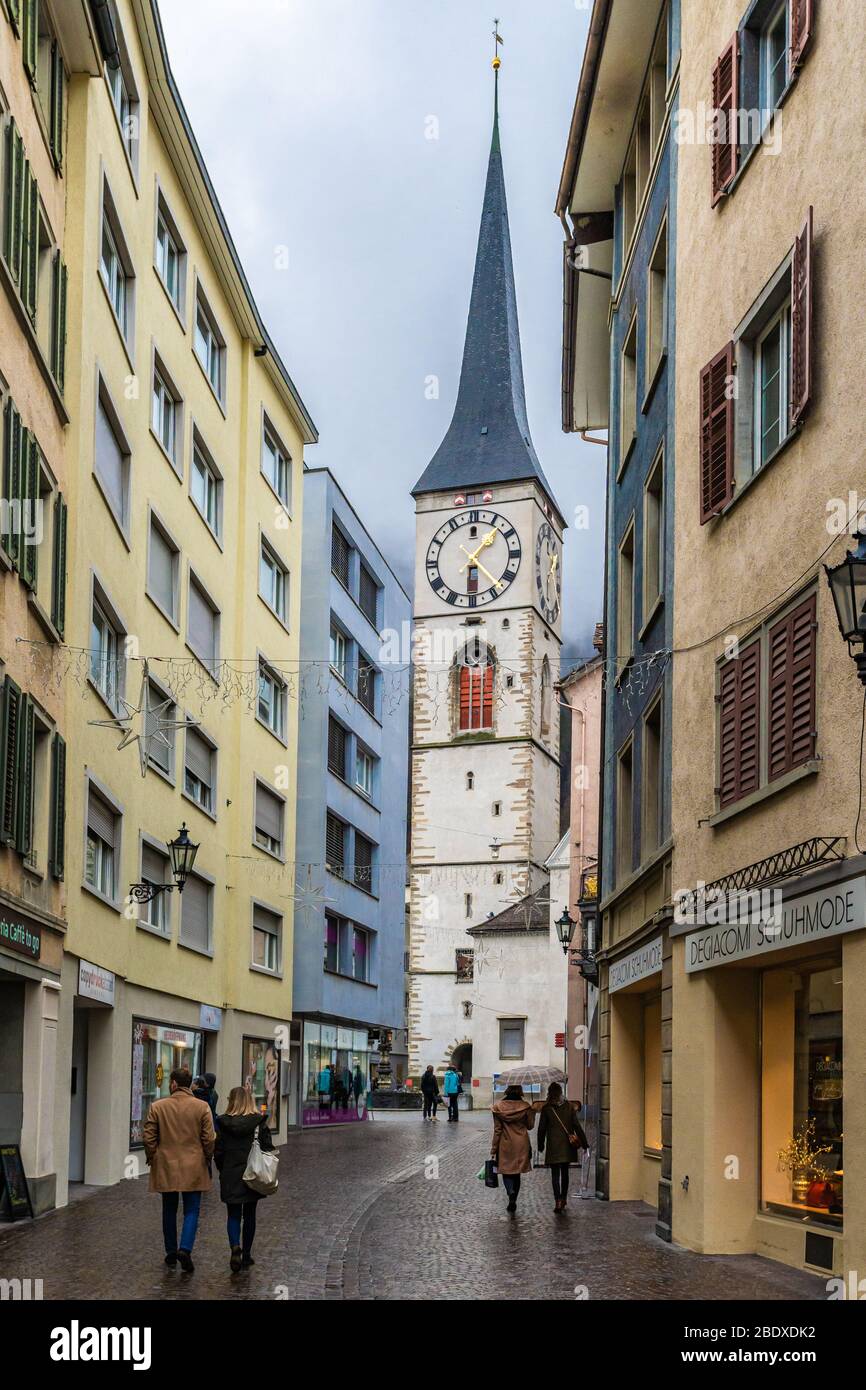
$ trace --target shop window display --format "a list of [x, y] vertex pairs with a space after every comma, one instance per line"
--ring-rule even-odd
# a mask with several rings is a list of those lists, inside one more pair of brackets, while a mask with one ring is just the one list
[[840, 958], [764, 972], [762, 997], [762, 1210], [822, 1225], [841, 1227], [843, 1208], [843, 1119], [842, 966]]
[[130, 1139], [131, 1146], [141, 1146], [143, 1124], [152, 1101], [169, 1095], [170, 1072], [181, 1066], [188, 1068], [194, 1078], [201, 1073], [203, 1063], [201, 1031], [139, 1020], [133, 1022]]
[[368, 1092], [370, 1085], [370, 1057], [367, 1030], [334, 1025], [304, 1022], [303, 1125], [315, 1125], [358, 1121], [366, 1118]]
[[278, 1132], [280, 1121], [279, 1081], [280, 1077], [280, 1052], [273, 1040], [245, 1038], [243, 1040], [243, 1083], [251, 1093], [257, 1109], [268, 1117], [268, 1126], [271, 1132]]

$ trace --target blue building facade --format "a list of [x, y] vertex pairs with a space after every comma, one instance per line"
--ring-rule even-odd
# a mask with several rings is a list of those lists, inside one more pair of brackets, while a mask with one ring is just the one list
[[400, 664], [398, 634], [408, 634], [412, 603], [329, 469], [315, 469], [305, 472], [297, 827], [296, 838], [293, 1017], [301, 1032], [301, 1123], [314, 1125], [363, 1119], [370, 1087], [401, 1079], [405, 1049], [405, 979], [404, 975], [409, 711], [409, 671]]
[[679, 58], [679, 0], [596, 0], [558, 203], [566, 230], [566, 310], [563, 367], [563, 422], [565, 430], [607, 429], [604, 725], [601, 763], [599, 1014], [599, 1148], [597, 1179], [600, 1196], [640, 1199], [658, 1206], [657, 1234], [670, 1240], [671, 1134], [671, 1029], [670, 948], [665, 911], [671, 900], [671, 657], [673, 621], [674, 407], [677, 126]]

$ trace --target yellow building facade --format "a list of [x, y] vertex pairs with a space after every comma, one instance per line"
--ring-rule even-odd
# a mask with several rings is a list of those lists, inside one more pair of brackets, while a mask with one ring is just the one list
[[[42, 1149], [25, 1087], [22, 1155], [28, 1179], [46, 1177], [46, 1206], [65, 1203], [69, 1182], [109, 1184], [142, 1171], [141, 1127], [151, 1101], [166, 1092], [173, 1065], [215, 1073], [219, 1096], [246, 1081], [269, 1112], [275, 1139], [291, 1124], [290, 1047], [303, 455], [316, 430], [261, 321], [168, 65], [157, 6], [149, 0], [119, 0], [103, 7], [76, 3], [40, 6], [45, 25], [62, 10], [65, 28], [56, 32], [64, 63], [64, 154], [62, 174], [38, 167], [49, 159], [11, 24], [3, 42], [3, 83], [35, 164], [52, 247], [62, 243], [67, 341], [63, 392], [47, 376], [9, 286], [3, 307], [18, 344], [2, 380], [38, 439], [67, 503], [65, 626], [50, 631], [51, 594], [30, 594], [13, 569], [4, 575], [3, 658], [19, 689], [38, 688], [36, 721], [45, 722], [49, 756], [37, 752], [38, 814], [43, 814], [54, 729], [65, 732], [65, 794], [55, 798], [66, 831], [61, 880], [10, 849], [2, 881], [4, 914], [19, 919], [26, 906], [42, 925], [42, 958], [33, 965], [34, 1019], [23, 1016], [23, 1069], [51, 1100]], [[182, 892], [177, 891], [167, 847], [183, 825], [199, 850]], [[15, 650], [14, 636], [32, 631], [40, 637], [38, 661]], [[32, 1050], [51, 1043], [53, 1071]], [[24, 968], [15, 956], [11, 993]]]

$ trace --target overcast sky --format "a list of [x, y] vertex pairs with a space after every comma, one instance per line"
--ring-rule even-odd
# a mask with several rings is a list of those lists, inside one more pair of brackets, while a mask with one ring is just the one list
[[[589, 18], [587, 0], [221, 0], [160, 0], [163, 22], [174, 73], [263, 317], [319, 429], [320, 443], [306, 451], [309, 465], [330, 467], [411, 593], [415, 514], [409, 493], [450, 423], [457, 387], [491, 131], [493, 16], [499, 14], [501, 32], [500, 119], [530, 425], [537, 452], [569, 523], [578, 504], [590, 507], [590, 529], [567, 531], [564, 570], [565, 652], [588, 652], [594, 623], [602, 616], [605, 451], [560, 432], [561, 228], [553, 210]], [[439, 399], [426, 399], [425, 381], [438, 376]]]

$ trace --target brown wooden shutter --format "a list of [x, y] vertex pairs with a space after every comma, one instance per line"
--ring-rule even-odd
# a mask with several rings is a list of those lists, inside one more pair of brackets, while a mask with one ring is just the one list
[[732, 499], [734, 491], [734, 400], [733, 396], [734, 348], [732, 341], [702, 369], [700, 376], [700, 524], [705, 524]]
[[715, 206], [726, 192], [737, 171], [738, 157], [738, 90], [739, 36], [736, 32], [719, 58], [713, 71], [712, 86], [712, 102], [716, 125], [711, 146], [712, 166], [712, 205]]
[[801, 65], [812, 37], [814, 21], [814, 0], [791, 0], [791, 67], [792, 71]]
[[801, 421], [810, 403], [812, 392], [813, 360], [812, 340], [813, 328], [813, 210], [810, 206], [806, 222], [794, 245], [792, 265], [792, 346], [790, 411], [792, 427]]
[[720, 716], [719, 723], [719, 784], [717, 788], [720, 809], [738, 800], [758, 788], [760, 781], [760, 643], [755, 641], [741, 653], [740, 657], [727, 662], [721, 669], [719, 695]]
[[815, 726], [816, 598], [812, 595], [789, 615], [770, 629], [768, 636], [769, 670], [768, 759], [768, 779], [773, 780], [814, 757], [816, 733]]

